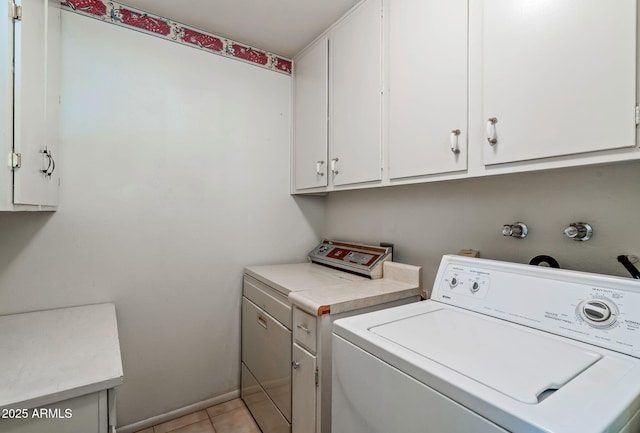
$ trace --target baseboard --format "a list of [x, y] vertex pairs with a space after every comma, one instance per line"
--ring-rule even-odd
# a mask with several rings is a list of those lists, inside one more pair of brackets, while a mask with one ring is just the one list
[[199, 410], [237, 398], [240, 396], [240, 390], [231, 392], [199, 402], [165, 413], [153, 417], [131, 424], [119, 427], [116, 429], [117, 433], [133, 433], [147, 428]]

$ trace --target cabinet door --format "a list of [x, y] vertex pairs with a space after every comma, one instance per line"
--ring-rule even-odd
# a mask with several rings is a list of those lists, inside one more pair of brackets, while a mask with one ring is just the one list
[[467, 164], [467, 0], [390, 0], [389, 5], [389, 171], [391, 179], [466, 170]]
[[[493, 164], [635, 146], [636, 64], [636, 0], [580, 0], [529, 1], [519, 0], [491, 0], [482, 2], [482, 16], [471, 19], [482, 21], [482, 76], [483, 120], [489, 130], [482, 139], [484, 164]], [[492, 145], [487, 141], [488, 135], [495, 135], [496, 144]], [[491, 117], [498, 120], [492, 127], [488, 121]]]
[[382, 0], [368, 0], [341, 22], [330, 34], [330, 142], [330, 168], [336, 168], [331, 174], [333, 185], [341, 185], [380, 180], [381, 176], [381, 14]]
[[316, 362], [316, 357], [312, 355], [301, 347], [294, 343], [293, 348], [292, 399], [292, 433], [314, 433], [316, 424], [316, 386], [315, 382]]
[[58, 174], [55, 160], [58, 156], [58, 128], [60, 41], [60, 2], [53, 0], [21, 0], [22, 19], [15, 22], [14, 37], [14, 152], [21, 154], [21, 167], [14, 170], [14, 204], [58, 205]]
[[327, 186], [327, 147], [328, 83], [328, 38], [323, 38], [301, 56], [295, 59], [294, 86], [294, 185], [296, 190]]

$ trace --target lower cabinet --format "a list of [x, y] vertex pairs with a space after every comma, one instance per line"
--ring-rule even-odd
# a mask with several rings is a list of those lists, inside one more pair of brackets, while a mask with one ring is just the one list
[[294, 342], [293, 346], [292, 369], [292, 395], [295, 396], [292, 402], [292, 433], [314, 433], [316, 420], [316, 389], [317, 367], [316, 356], [303, 348]]
[[292, 362], [291, 433], [331, 433], [332, 377], [332, 350], [331, 339], [333, 322], [341, 318], [405, 304], [418, 301], [419, 295], [335, 314], [323, 314], [318, 316], [305, 312], [294, 304], [293, 311], [293, 323]]
[[2, 409], [0, 416], [0, 431], [4, 433], [109, 433], [115, 432], [115, 411], [113, 402], [109, 403], [109, 393], [113, 393], [112, 389], [100, 391], [55, 403], [44, 407], [28, 409]]

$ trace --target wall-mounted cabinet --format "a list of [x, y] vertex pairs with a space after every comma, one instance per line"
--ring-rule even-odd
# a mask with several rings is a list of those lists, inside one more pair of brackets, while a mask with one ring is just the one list
[[54, 210], [58, 203], [59, 169], [56, 165], [58, 154], [58, 119], [60, 91], [60, 2], [53, 0], [22, 0], [15, 3], [8, 1], [0, 2], [0, 15], [5, 22], [0, 39], [0, 123], [0, 155], [2, 161], [0, 175], [0, 210], [6, 211], [21, 210]]
[[324, 35], [296, 57], [294, 75], [294, 122], [292, 162], [293, 191], [317, 192], [338, 186], [363, 184], [368, 185], [379, 183], [382, 177], [381, 153], [382, 149], [382, 0], [366, 0], [354, 9]]
[[297, 144], [294, 150], [294, 168], [295, 190], [302, 190], [310, 188], [323, 187], [327, 186], [327, 173], [328, 141], [327, 137], [328, 107], [328, 38], [323, 38], [296, 60], [296, 76], [294, 82], [294, 93], [295, 97], [294, 112], [294, 120], [295, 124], [293, 141]]
[[389, 177], [393, 179], [466, 170], [467, 162], [467, 0], [395, 0], [389, 2], [387, 27], [388, 31], [388, 167]]
[[331, 31], [329, 39], [330, 48], [329, 77], [329, 131], [330, 167], [332, 185], [347, 185], [381, 180], [382, 175], [381, 171], [382, 123], [382, 46], [382, 0], [367, 0]]
[[472, 18], [482, 29], [482, 68], [471, 71], [481, 76], [482, 113], [473, 113], [486, 122], [487, 137], [482, 144], [483, 162], [488, 165], [629, 147], [635, 146], [636, 124], [635, 118], [636, 90], [636, 0], [610, 2], [599, 0], [539, 2], [504, 0], [482, 1], [482, 12]]
[[[374, 114], [378, 109], [373, 76], [379, 72], [370, 60], [375, 58], [373, 47], [366, 45], [374, 31], [373, 20], [374, 0], [365, 0], [325, 33], [321, 42], [329, 41], [328, 70], [329, 113], [328, 156], [321, 167], [328, 183], [309, 187], [293, 182], [293, 192], [318, 192], [444, 180], [640, 159], [637, 132], [640, 115], [637, 105], [638, 91], [637, 0], [620, 0], [613, 3], [600, 0], [537, 2], [521, 0], [383, 0], [382, 34], [382, 177], [374, 169], [373, 157], [378, 127]], [[307, 74], [302, 67], [295, 75], [296, 82]], [[296, 96], [293, 106], [306, 103]], [[311, 46], [296, 61], [303, 62]], [[296, 137], [293, 145], [295, 154], [300, 144]], [[363, 19], [368, 9], [371, 15], [368, 21]], [[314, 170], [317, 161], [307, 163]]]

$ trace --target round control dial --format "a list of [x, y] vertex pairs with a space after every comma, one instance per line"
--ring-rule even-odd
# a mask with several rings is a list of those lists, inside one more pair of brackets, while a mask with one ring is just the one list
[[480, 285], [479, 285], [478, 281], [473, 281], [470, 286], [470, 289], [471, 293], [476, 293], [480, 289]]
[[457, 286], [459, 282], [456, 276], [452, 276], [450, 280], [449, 281], [449, 285], [452, 289], [453, 288]]
[[601, 328], [607, 327], [613, 324], [616, 320], [618, 313], [617, 306], [612, 302], [606, 299], [589, 299], [582, 302], [578, 305], [578, 315], [592, 327]]

